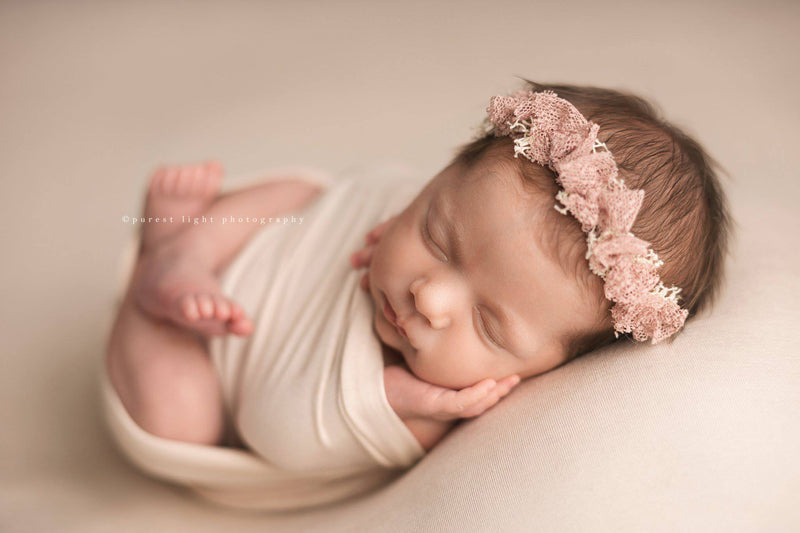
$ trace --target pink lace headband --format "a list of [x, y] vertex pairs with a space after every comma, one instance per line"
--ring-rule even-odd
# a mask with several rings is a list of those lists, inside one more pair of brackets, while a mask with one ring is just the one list
[[551, 91], [535, 92], [521, 90], [510, 96], [492, 96], [487, 111], [496, 136], [511, 136], [514, 140], [515, 157], [521, 155], [533, 162], [553, 169], [562, 188], [555, 197], [562, 204], [554, 207], [563, 214], [571, 213], [581, 224], [583, 231], [587, 233], [587, 258], [591, 271], [603, 279], [605, 297], [614, 303], [611, 311], [615, 333], [630, 333], [638, 341], [650, 340], [654, 344], [672, 335], [682, 327], [689, 312], [678, 305], [679, 287], [664, 287], [656, 270], [663, 264], [647, 242], [635, 237], [630, 231], [642, 203], [644, 190], [629, 190], [618, 176], [617, 165], [606, 145], [597, 139], [598, 125], [587, 120], [574, 106]]

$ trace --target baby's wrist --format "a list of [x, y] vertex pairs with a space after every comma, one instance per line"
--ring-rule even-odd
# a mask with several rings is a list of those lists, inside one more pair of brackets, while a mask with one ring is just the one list
[[398, 416], [403, 420], [430, 418], [430, 413], [424, 410], [424, 406], [420, 404], [422, 397], [422, 388], [426, 387], [427, 383], [421, 381], [402, 366], [398, 365], [392, 365], [384, 368], [384, 377], [385, 393], [390, 406]]

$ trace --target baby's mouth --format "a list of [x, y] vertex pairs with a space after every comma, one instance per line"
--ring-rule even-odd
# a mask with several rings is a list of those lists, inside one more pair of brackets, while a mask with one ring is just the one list
[[388, 299], [384, 293], [384, 304], [383, 311], [384, 315], [389, 322], [396, 327], [400, 335], [408, 339], [408, 336], [404, 329], [397, 324], [397, 316]]
[[398, 331], [402, 337], [407, 338], [409, 337], [403, 327], [397, 326]]

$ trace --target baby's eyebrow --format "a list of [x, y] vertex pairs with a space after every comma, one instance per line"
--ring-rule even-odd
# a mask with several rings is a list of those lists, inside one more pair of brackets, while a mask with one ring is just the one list
[[457, 268], [463, 269], [465, 257], [463, 253], [463, 238], [458, 232], [455, 225], [445, 209], [441, 209], [437, 202], [432, 202], [433, 211], [439, 218], [446, 231], [447, 237], [447, 245], [449, 249], [450, 256]]

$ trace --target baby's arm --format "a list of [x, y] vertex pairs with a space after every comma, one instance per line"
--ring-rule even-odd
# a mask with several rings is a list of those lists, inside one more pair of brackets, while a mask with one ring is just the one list
[[305, 206], [321, 192], [320, 185], [304, 180], [302, 176], [287, 174], [286, 177], [270, 179], [220, 195], [203, 215], [217, 223], [189, 225], [179, 237], [195, 248], [203, 251], [207, 263], [215, 273], [224, 269], [250, 239], [262, 226], [250, 223], [225, 223], [226, 219], [241, 217], [276, 217], [293, 212]]
[[437, 386], [421, 380], [402, 366], [393, 365], [384, 368], [384, 382], [387, 398], [393, 409], [414, 435], [426, 451], [434, 447], [456, 423], [458, 419], [478, 416], [494, 405], [519, 382], [519, 376], [511, 375], [497, 382], [492, 379], [485, 379], [472, 386], [459, 390], [453, 390]]

